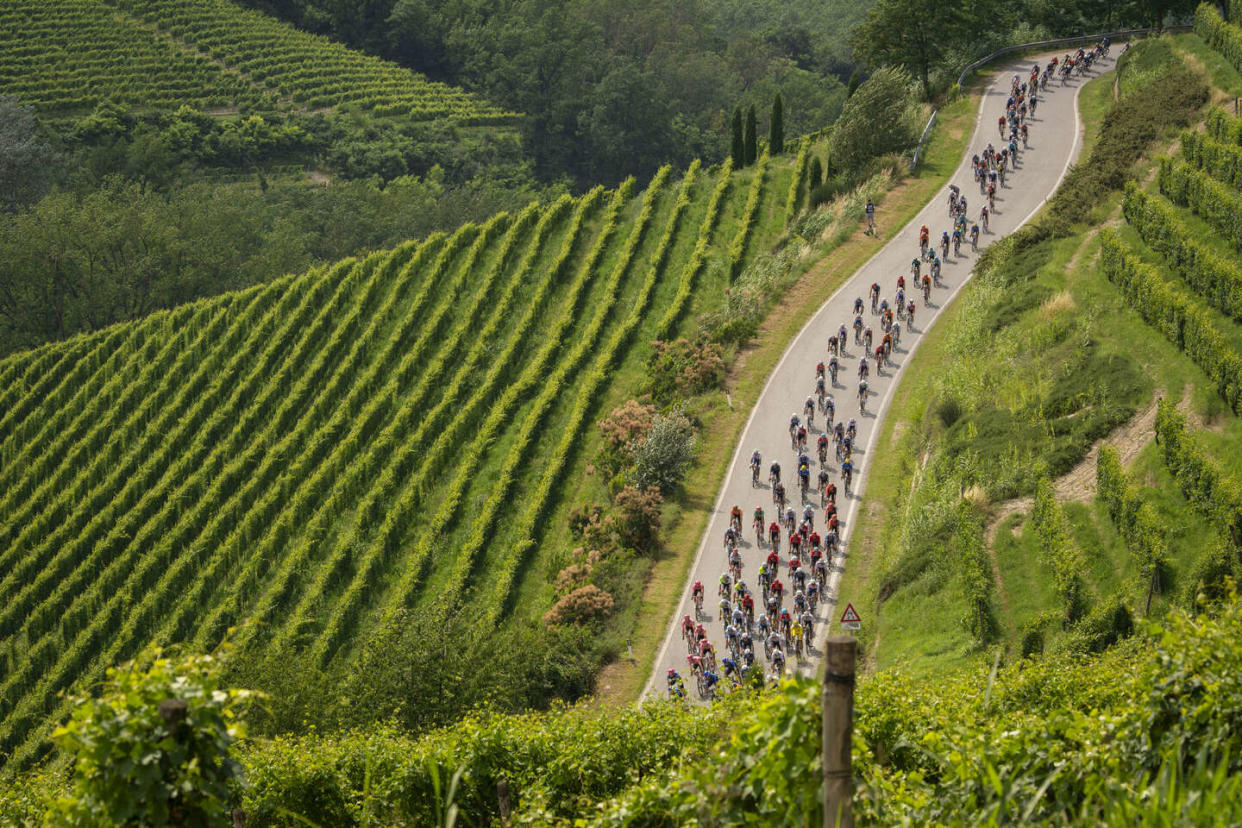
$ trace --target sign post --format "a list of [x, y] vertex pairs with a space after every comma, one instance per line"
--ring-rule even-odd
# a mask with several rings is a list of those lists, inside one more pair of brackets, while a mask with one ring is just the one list
[[848, 603], [841, 617], [841, 627], [846, 630], [857, 631], [861, 629], [861, 618], [853, 607], [852, 603]]

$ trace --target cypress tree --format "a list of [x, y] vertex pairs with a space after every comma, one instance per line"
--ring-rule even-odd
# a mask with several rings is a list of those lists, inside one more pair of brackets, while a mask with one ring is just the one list
[[862, 81], [861, 70], [856, 67], [851, 74], [847, 86], [847, 99], [852, 96]]
[[808, 175], [808, 192], [815, 191], [823, 182], [823, 169], [822, 164], [818, 156], [813, 156], [810, 161]]
[[753, 103], [749, 108], [746, 119], [745, 132], [745, 165], [753, 164], [757, 158], [757, 116]]
[[734, 169], [741, 169], [746, 164], [744, 146], [742, 113], [740, 107], [736, 107], [734, 112], [732, 124], [732, 159]]
[[770, 153], [774, 155], [782, 154], [784, 148], [783, 107], [783, 96], [778, 92], [773, 103], [770, 126], [769, 147]]

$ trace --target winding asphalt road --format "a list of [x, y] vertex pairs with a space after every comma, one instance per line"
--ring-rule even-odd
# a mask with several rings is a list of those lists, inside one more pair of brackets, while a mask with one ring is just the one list
[[[803, 402], [815, 392], [815, 364], [828, 359], [827, 340], [843, 324], [851, 333], [835, 389], [836, 420], [857, 419], [854, 487], [846, 496], [832, 448], [828, 449], [828, 467], [836, 487], [842, 543], [830, 564], [828, 587], [816, 614], [815, 638], [808, 657], [800, 660], [789, 653], [787, 667], [809, 675], [816, 670], [826, 636], [839, 625], [838, 589], [849, 558], [851, 534], [866, 486], [876, 438], [905, 366], [927, 331], [970, 277], [975, 255], [964, 242], [960, 256], [944, 259], [940, 287], [933, 287], [929, 306], [912, 294], [918, 306], [912, 328], [902, 321], [902, 334], [890, 365], [877, 377], [872, 361], [866, 412], [859, 411], [857, 367], [864, 347], [853, 343], [853, 307], [856, 297], [865, 300], [864, 321], [874, 329], [877, 345], [882, 335], [877, 318], [870, 313], [869, 287], [877, 282], [891, 305], [898, 275], [905, 275], [911, 293], [910, 262], [917, 255], [919, 227], [928, 225], [934, 244], [950, 226], [946, 190], [940, 193], [821, 307], [786, 350], [754, 406], [710, 517], [708, 526], [647, 686], [646, 695], [665, 693], [666, 672], [671, 668], [684, 675], [690, 698], [698, 698], [688, 672], [681, 626], [683, 615], [695, 615], [690, 593], [693, 581], [702, 580], [707, 594], [701, 619], [718, 654], [726, 654], [724, 625], [719, 617], [717, 585], [727, 566], [723, 540], [733, 505], [743, 509], [743, 578], [756, 595], [756, 617], [762, 600], [756, 575], [770, 548], [757, 546], [751, 524], [754, 507], [763, 506], [769, 523], [776, 510], [767, 481], [769, 463], [779, 461], [790, 504], [801, 514], [796, 474], [797, 462], [788, 431], [791, 413], [802, 414]], [[1086, 78], [1073, 77], [1066, 85], [1054, 79], [1040, 95], [1035, 118], [1028, 117], [1030, 144], [998, 193], [989, 231], [981, 236], [979, 248], [1017, 229], [1034, 215], [1055, 190], [1081, 150], [1082, 127], [1076, 100], [1083, 82], [1113, 69], [1115, 57], [1098, 62]], [[984, 93], [973, 134], [960, 166], [951, 179], [968, 199], [970, 220], [975, 221], [985, 200], [969, 171], [970, 158], [991, 142], [1000, 147], [997, 119], [1004, 113], [1013, 74], [1026, 78], [1033, 63], [1043, 67], [1056, 52], [1004, 65]], [[825, 420], [818, 411], [808, 440], [813, 492], [819, 469], [814, 442]], [[752, 487], [749, 459], [755, 448], [762, 453], [761, 487]], [[782, 529], [781, 578], [787, 585], [785, 606], [792, 604], [787, 577], [787, 533]], [[825, 532], [818, 496], [812, 496], [816, 531]], [[766, 669], [761, 639], [756, 635], [757, 666]], [[877, 210], [877, 225], [883, 226], [886, 216]]]

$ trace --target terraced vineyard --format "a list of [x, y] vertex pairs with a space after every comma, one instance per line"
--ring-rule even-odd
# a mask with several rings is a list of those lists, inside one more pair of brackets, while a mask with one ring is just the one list
[[1162, 159], [1155, 192], [1148, 192], [1132, 183], [1127, 188], [1124, 209], [1128, 225], [1124, 232], [1104, 231], [1102, 264], [1109, 279], [1118, 285], [1126, 302], [1174, 343], [1211, 378], [1234, 413], [1242, 410], [1242, 295], [1242, 269], [1237, 264], [1236, 251], [1242, 251], [1242, 234], [1236, 221], [1242, 210], [1238, 171], [1242, 158], [1242, 122], [1214, 109], [1207, 120], [1207, 134], [1187, 132], [1182, 135], [1180, 158]]
[[637, 390], [613, 387], [622, 365], [642, 365], [652, 338], [676, 334], [691, 323], [690, 312], [720, 304], [734, 263], [771, 244], [775, 226], [755, 219], [758, 210], [786, 210], [800, 163], [784, 157], [745, 172], [692, 165], [678, 182], [666, 167], [641, 194], [632, 183], [540, 205], [366, 257], [156, 315], [0, 361], [0, 750], [7, 763], [24, 764], [42, 753], [52, 720], [65, 713], [64, 689], [94, 683], [105, 668], [155, 640], [210, 648], [242, 621], [235, 643], [242, 655], [340, 666], [357, 657], [355, 642], [400, 609], [427, 616], [468, 602], [480, 625], [541, 611], [516, 597], [547, 592], [538, 549], [549, 520], [560, 508], [584, 436], [609, 395]]
[[0, 94], [11, 93], [47, 114], [57, 115], [85, 111], [107, 98], [130, 107], [174, 107], [185, 103], [199, 108], [260, 106], [309, 110], [344, 107], [422, 120], [448, 118], [464, 124], [501, 124], [517, 117], [455, 88], [429, 80], [389, 62], [357, 52], [325, 38], [308, 34], [266, 15], [218, 0], [13, 0], [0, 7]]

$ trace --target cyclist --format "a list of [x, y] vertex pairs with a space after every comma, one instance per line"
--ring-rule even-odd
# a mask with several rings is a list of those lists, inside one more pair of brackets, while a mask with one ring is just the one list
[[805, 399], [803, 410], [807, 428], [813, 428], [813, 416], [816, 409], [816, 403], [814, 397], [810, 396]]
[[759, 484], [759, 476], [762, 463], [761, 453], [757, 450], [752, 452], [749, 464], [752, 472], [752, 487], [757, 487]]
[[924, 275], [922, 284], [924, 305], [929, 304], [932, 285], [932, 278], [928, 275]]
[[673, 669], [669, 669], [667, 676], [667, 686], [670, 698], [684, 698], [685, 694], [684, 683], [680, 675]]
[[846, 435], [852, 440], [856, 437], [857, 429], [857, 423], [855, 418], [850, 418], [846, 427]]
[[730, 573], [726, 571], [721, 574], [718, 584], [718, 596], [726, 598], [731, 594], [732, 588], [732, 578]]
[[839, 368], [839, 363], [837, 358], [834, 354], [829, 361], [829, 371], [833, 387], [837, 387], [837, 380]]
[[866, 400], [868, 393], [868, 384], [866, 378], [859, 381], [858, 394], [860, 410], [865, 412]]
[[[696, 614], [701, 614], [702, 610], [702, 606], [704, 599], [704, 587], [701, 581], [696, 580], [692, 587], [692, 600], [695, 606]], [[683, 622], [683, 628], [690, 619], [687, 615]], [[691, 623], [690, 632], [694, 629]]]
[[841, 473], [847, 494], [849, 492], [853, 471], [853, 464], [851, 459], [847, 459], [841, 463]]
[[853, 307], [853, 313], [858, 314], [863, 313], [864, 305], [864, 300], [860, 297], [856, 297]]
[[779, 525], [776, 521], [772, 521], [769, 525], [768, 530], [769, 538], [769, 542], [774, 554], [779, 550], [780, 544], [781, 529]]
[[740, 506], [734, 505], [731, 510], [730, 515], [730, 519], [731, 527], [735, 530], [736, 534], [740, 537], [742, 529], [743, 512]]
[[877, 305], [880, 298], [881, 288], [878, 283], [873, 283], [870, 289], [870, 297], [871, 311], [873, 314], [877, 312]]
[[875, 230], [874, 226], [875, 206], [869, 198], [865, 206], [865, 213], [867, 225], [867, 235], [874, 235]]
[[783, 508], [786, 501], [786, 494], [784, 485], [778, 482], [772, 487], [773, 495], [773, 502], [779, 507]]
[[919, 239], [919, 245], [920, 251], [924, 250], [928, 245], [930, 236], [928, 227], [924, 225], [920, 228]]
[[986, 204], [981, 208], [980, 215], [980, 219], [979, 223], [985, 233], [988, 229], [988, 221], [990, 213]]
[[781, 468], [779, 462], [773, 461], [769, 468], [769, 482], [772, 484], [779, 483], [781, 479]]
[[704, 697], [710, 698], [714, 697], [715, 686], [719, 681], [719, 677], [711, 670], [709, 669], [704, 671], [703, 675], [701, 679], [702, 683]]
[[[683, 639], [689, 643], [693, 641], [695, 623], [688, 614], [683, 616], [682, 627], [682, 631]], [[696, 583], [701, 589], [701, 583], [697, 582]]]
[[821, 402], [821, 406], [822, 410], [825, 415], [828, 427], [832, 425], [835, 413], [835, 402], [831, 394], [825, 394]]
[[763, 546], [763, 537], [765, 525], [765, 514], [762, 506], [756, 506], [753, 512], [752, 527], [754, 531], [756, 539], [756, 546]]
[[940, 246], [943, 258], [949, 258], [950, 236], [948, 231], [942, 233]]
[[977, 247], [979, 235], [979, 227], [978, 223], [973, 223], [970, 232], [970, 239], [973, 250], [977, 250]]

